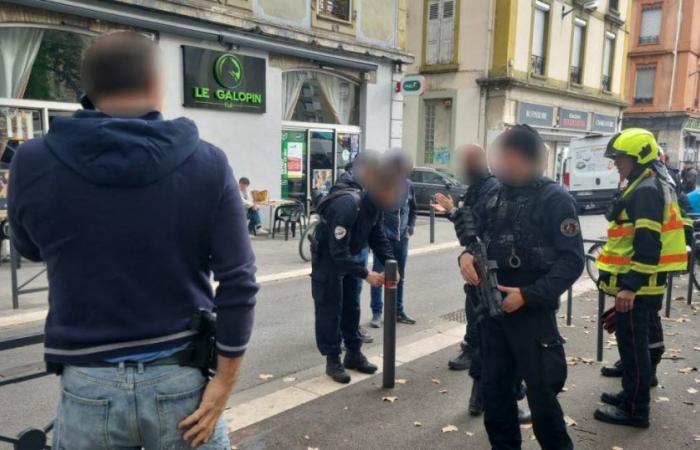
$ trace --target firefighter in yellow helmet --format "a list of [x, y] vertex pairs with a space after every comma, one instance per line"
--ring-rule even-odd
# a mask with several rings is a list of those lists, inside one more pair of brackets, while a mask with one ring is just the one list
[[615, 297], [615, 329], [621, 361], [622, 375], [622, 391], [614, 394], [604, 393], [600, 399], [606, 404], [595, 411], [595, 418], [604, 422], [645, 428], [649, 426], [650, 388], [663, 352], [663, 334], [659, 315], [669, 272], [684, 271], [687, 265], [687, 254], [683, 220], [674, 189], [661, 169], [657, 160], [659, 149], [653, 134], [643, 129], [634, 128], [622, 131], [611, 138], [605, 155], [614, 160], [622, 181], [620, 190], [605, 215], [609, 221], [607, 233], [608, 239], [596, 263], [600, 271], [599, 288], [607, 294]]

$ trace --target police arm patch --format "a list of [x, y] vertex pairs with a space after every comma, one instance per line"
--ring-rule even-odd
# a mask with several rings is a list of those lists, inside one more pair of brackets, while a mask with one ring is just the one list
[[347, 235], [347, 231], [345, 227], [340, 226], [336, 226], [334, 230], [334, 235], [337, 240], [341, 240]]
[[576, 219], [572, 218], [568, 218], [563, 220], [560, 226], [560, 230], [562, 234], [566, 237], [574, 237], [580, 234], [580, 227], [579, 223]]

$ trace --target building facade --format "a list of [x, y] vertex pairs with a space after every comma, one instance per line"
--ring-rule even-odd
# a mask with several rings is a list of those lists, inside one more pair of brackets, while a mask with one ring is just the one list
[[[416, 55], [416, 61], [406, 72], [425, 74], [427, 90], [422, 98], [406, 98], [404, 139], [409, 146], [411, 137], [417, 137], [414, 151], [419, 164], [454, 167], [454, 157], [446, 156], [461, 144], [477, 142], [488, 146], [502, 130], [517, 123], [526, 123], [538, 129], [550, 148], [547, 172], [554, 176], [572, 138], [594, 134], [611, 134], [618, 130], [622, 109], [627, 39], [626, 26], [630, 0], [604, 0], [593, 2], [574, 0], [492, 0], [477, 2], [458, 0], [409, 0], [424, 20], [419, 39], [409, 35], [408, 49]], [[451, 26], [444, 13], [454, 11], [456, 25], [453, 35], [445, 31]], [[417, 21], [412, 12], [408, 26], [413, 30]], [[409, 121], [417, 125], [414, 131], [408, 125]], [[433, 124], [442, 121], [442, 127]]]
[[164, 115], [168, 117], [186, 116], [196, 121], [202, 137], [225, 150], [236, 175], [250, 177], [254, 189], [267, 190], [272, 198], [288, 197], [306, 202], [315, 190], [323, 190], [362, 147], [384, 149], [401, 144], [402, 117], [401, 98], [394, 88], [404, 66], [413, 60], [405, 51], [406, 27], [406, 0], [169, 0], [74, 1], [70, 0], [13, 0], [0, 3], [0, 66], [5, 69], [0, 75], [0, 146], [16, 146], [47, 131], [54, 117], [69, 114], [79, 107], [80, 89], [79, 66], [82, 50], [99, 34], [122, 30], [136, 30], [153, 38], [160, 46], [167, 75], [167, 98]]
[[630, 26], [630, 40], [626, 89], [626, 96], [630, 103], [624, 114], [623, 127], [645, 127], [654, 132], [660, 145], [665, 149], [673, 165], [697, 165], [700, 146], [700, 0], [634, 0], [632, 7]]

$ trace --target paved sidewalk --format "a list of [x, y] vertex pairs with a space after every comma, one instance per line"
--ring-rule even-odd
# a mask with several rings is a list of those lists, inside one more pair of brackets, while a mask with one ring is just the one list
[[[235, 447], [241, 450], [284, 449], [335, 449], [414, 449], [489, 448], [481, 418], [470, 417], [465, 410], [471, 382], [465, 372], [452, 372], [446, 369], [446, 361], [457, 352], [457, 344], [402, 364], [397, 369], [397, 379], [402, 381], [394, 390], [381, 390], [381, 375], [373, 376], [325, 395], [311, 396], [314, 392], [322, 394], [326, 383], [323, 376], [297, 384], [295, 396], [270, 394], [267, 399], [258, 397], [248, 401], [234, 396], [232, 409], [227, 412]], [[593, 420], [592, 413], [600, 404], [598, 399], [601, 392], [619, 390], [619, 380], [602, 378], [599, 374], [600, 364], [595, 362], [595, 313], [597, 298], [593, 290], [584, 289], [575, 296], [573, 327], [560, 327], [568, 342], [566, 349], [569, 362], [569, 374], [566, 389], [560, 396], [566, 415], [571, 419], [569, 431], [578, 449], [660, 449], [700, 448], [700, 422], [698, 412], [700, 401], [700, 348], [699, 307], [697, 301], [692, 307], [679, 300], [673, 302], [672, 319], [664, 321], [667, 351], [659, 371], [661, 386], [652, 391], [652, 427], [648, 430], [610, 426]], [[530, 426], [522, 428], [525, 449], [539, 449]], [[250, 424], [250, 410], [257, 405], [269, 413], [269, 418]], [[606, 336], [606, 360], [615, 360], [617, 355], [614, 339]], [[282, 410], [284, 401], [298, 406], [275, 415], [274, 410]], [[460, 324], [453, 323], [444, 332], [454, 335]], [[416, 348], [415, 342], [405, 348]], [[286, 383], [273, 379], [270, 383]], [[293, 383], [293, 376], [285, 380]]]

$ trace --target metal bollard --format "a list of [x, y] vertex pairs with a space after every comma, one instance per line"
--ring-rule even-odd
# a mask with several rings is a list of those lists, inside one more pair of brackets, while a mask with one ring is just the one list
[[396, 335], [397, 299], [397, 294], [398, 266], [396, 260], [386, 260], [384, 267], [385, 284], [384, 287], [384, 321], [383, 376], [382, 387], [386, 389], [394, 388], [395, 384]]
[[430, 242], [431, 244], [435, 243], [435, 212], [433, 208], [431, 206], [429, 216], [429, 222]]
[[18, 276], [17, 271], [20, 267], [21, 258], [13, 243], [13, 239], [10, 239], [10, 261], [11, 281], [11, 285], [12, 309], [19, 309], [19, 295]]
[[671, 301], [673, 285], [673, 274], [669, 273], [667, 281], [666, 294], [666, 301], [665, 316], [666, 318], [670, 318], [671, 314]]
[[599, 362], [603, 360], [603, 327], [602, 316], [605, 311], [605, 293], [599, 290], [598, 301], [598, 313], [597, 320], [598, 324], [597, 333], [597, 350], [596, 357]]
[[696, 244], [694, 241], [691, 245], [690, 259], [688, 265], [688, 277], [687, 298], [686, 296], [687, 301], [687, 305], [692, 305], [693, 285], [693, 276], [695, 265], [695, 260]]
[[567, 292], [567, 315], [566, 320], [567, 326], [571, 326], [572, 322], [572, 316], [573, 290], [570, 286]]

